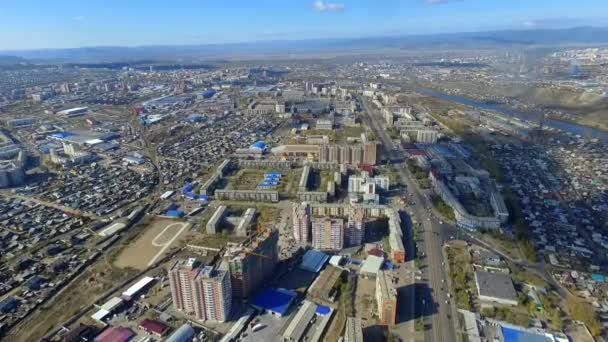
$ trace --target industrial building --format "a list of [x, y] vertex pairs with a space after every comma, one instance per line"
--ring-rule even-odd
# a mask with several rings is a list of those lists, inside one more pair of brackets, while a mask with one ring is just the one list
[[474, 277], [478, 294], [480, 300], [488, 302], [492, 302], [515, 306], [518, 304], [517, 299], [517, 293], [514, 287], [513, 283], [509, 274], [499, 272], [494, 273], [483, 271], [475, 271]]
[[352, 317], [348, 317], [346, 324], [344, 338], [344, 342], [364, 342], [361, 320], [360, 318]]
[[326, 254], [317, 250], [308, 250], [304, 255], [300, 264], [299, 268], [306, 271], [317, 273], [322, 269], [329, 259], [329, 256]]
[[273, 315], [281, 317], [285, 315], [291, 305], [297, 297], [297, 293], [286, 289], [280, 288], [272, 289], [274, 288], [266, 288], [259, 293], [254, 299], [252, 303], [253, 307], [264, 312], [268, 312]]

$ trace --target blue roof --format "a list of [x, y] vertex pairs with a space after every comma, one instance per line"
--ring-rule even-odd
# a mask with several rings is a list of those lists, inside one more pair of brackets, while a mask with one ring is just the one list
[[199, 195], [198, 199], [202, 201], [208, 201], [209, 198], [208, 195]]
[[191, 326], [187, 324], [183, 324], [180, 328], [175, 331], [166, 341], [167, 342], [181, 342], [188, 341], [195, 335], [195, 331], [194, 330]]
[[265, 176], [269, 176], [274, 177], [283, 175], [282, 174], [282, 173], [277, 171], [269, 171], [264, 174]]
[[249, 146], [251, 147], [249, 148], [255, 149], [259, 149], [263, 150], [266, 149], [266, 145], [264, 141], [258, 141]]
[[166, 216], [173, 217], [180, 217], [184, 215], [184, 212], [180, 210], [175, 209], [171, 209], [166, 212]]
[[324, 316], [330, 313], [331, 311], [331, 309], [329, 307], [321, 305], [318, 305], [316, 310], [316, 314], [323, 316]]
[[599, 274], [592, 274], [591, 277], [593, 280], [600, 282], [604, 282], [605, 281], [605, 277], [603, 275]]
[[75, 133], [67, 132], [59, 132], [51, 134], [51, 138], [52, 137], [59, 139], [63, 139], [72, 136], [76, 135]]
[[190, 192], [193, 188], [194, 186], [191, 184], [189, 183], [187, 184], [183, 187], [182, 192], [187, 193], [185, 192]]
[[501, 325], [502, 334], [504, 338], [504, 342], [546, 342], [553, 341], [553, 339], [543, 335], [531, 333], [514, 326], [513, 327], [504, 325]]
[[290, 303], [298, 296], [295, 292], [280, 288], [274, 289], [270, 288], [266, 288], [259, 293], [255, 298], [253, 302], [253, 305], [262, 309], [282, 315], [286, 312], [289, 307]]
[[191, 192], [186, 192], [188, 193], [184, 193], [184, 197], [188, 198], [189, 199], [195, 200], [199, 198], [199, 196], [198, 195]]
[[317, 250], [308, 250], [304, 255], [300, 264], [300, 268], [304, 270], [317, 273], [319, 272], [324, 265], [328, 260], [329, 256]]
[[201, 95], [205, 98], [209, 98], [211, 97], [216, 93], [215, 90], [207, 90], [201, 93]]

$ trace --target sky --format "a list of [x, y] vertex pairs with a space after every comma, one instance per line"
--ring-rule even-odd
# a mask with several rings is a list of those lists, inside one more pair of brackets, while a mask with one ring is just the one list
[[277, 40], [290, 40], [426, 34], [511, 29], [558, 28], [588, 25], [595, 26], [608, 26], [608, 1], [604, 0], [171, 0], [1, 0], [0, 5], [0, 50], [12, 50], [98, 46], [188, 45]]

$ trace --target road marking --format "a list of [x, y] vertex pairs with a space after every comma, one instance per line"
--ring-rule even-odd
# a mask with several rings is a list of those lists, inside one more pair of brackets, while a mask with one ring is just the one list
[[168, 228], [173, 226], [175, 225], [179, 225], [179, 223], [174, 223], [169, 225], [158, 234], [155, 238], [151, 244], [158, 247], [162, 246], [161, 250], [153, 257], [147, 265], [148, 266], [149, 266], [153, 265], [156, 261], [174, 241], [180, 236], [183, 231], [189, 227], [189, 223], [182, 223], [182, 227], [169, 241], [162, 245], [157, 245], [156, 241]]

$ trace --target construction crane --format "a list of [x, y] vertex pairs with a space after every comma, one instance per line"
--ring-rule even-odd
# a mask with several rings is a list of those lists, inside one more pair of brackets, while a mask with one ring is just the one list
[[250, 255], [262, 258], [269, 259], [271, 258], [269, 256], [257, 253], [247, 251], [243, 253], [247, 254], [245, 255]]

